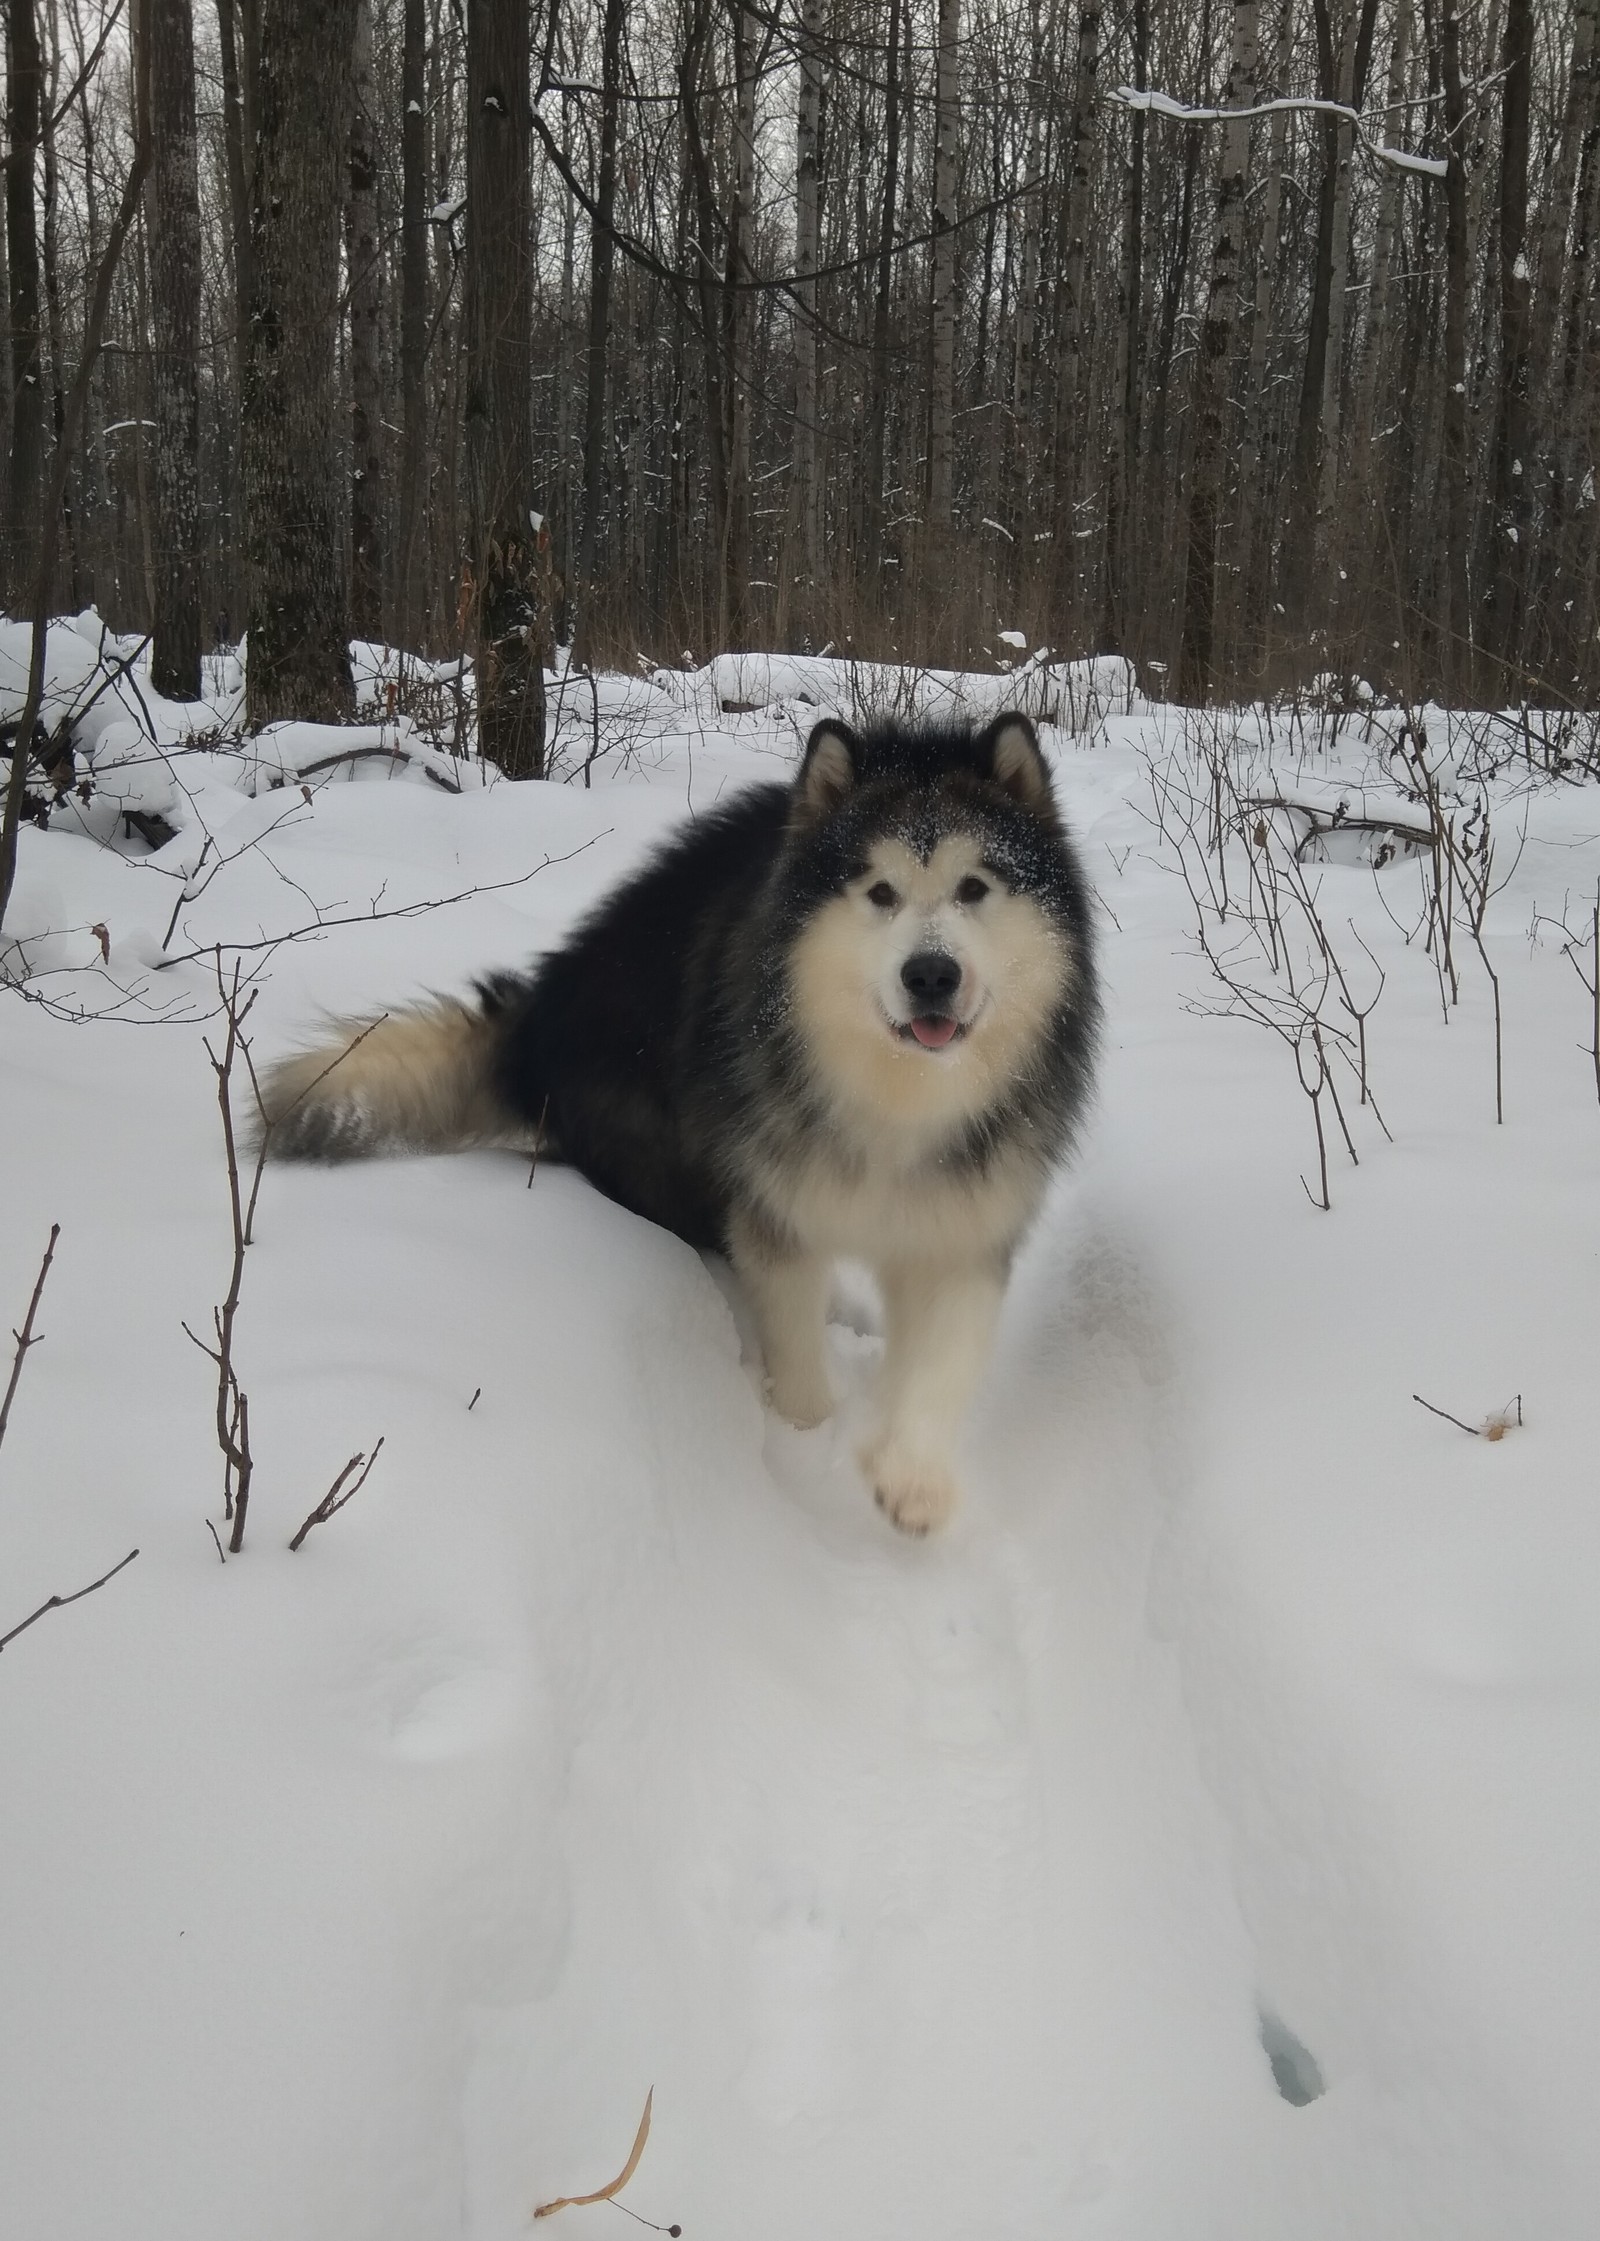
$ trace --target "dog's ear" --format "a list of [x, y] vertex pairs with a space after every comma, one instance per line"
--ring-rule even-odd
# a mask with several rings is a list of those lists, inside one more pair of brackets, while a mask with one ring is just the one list
[[800, 823], [815, 823], [841, 806], [857, 783], [860, 740], [850, 728], [836, 719], [824, 719], [813, 728], [794, 787], [793, 812]]
[[978, 746], [991, 780], [1021, 806], [1046, 814], [1054, 807], [1050, 776], [1032, 722], [1022, 713], [1008, 712], [996, 718], [979, 737]]

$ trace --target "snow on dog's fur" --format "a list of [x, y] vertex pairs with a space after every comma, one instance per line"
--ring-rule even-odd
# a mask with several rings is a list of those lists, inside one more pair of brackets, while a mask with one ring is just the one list
[[1032, 725], [1013, 713], [981, 729], [889, 723], [859, 735], [833, 720], [815, 727], [793, 787], [755, 786], [672, 842], [529, 974], [486, 981], [475, 1003], [440, 1000], [385, 1016], [277, 1067], [263, 1087], [275, 1155], [330, 1160], [383, 1151], [540, 1140], [615, 1199], [701, 1247], [727, 1251], [756, 1308], [772, 1405], [799, 1425], [830, 1413], [823, 1333], [832, 1265], [845, 1256], [877, 1273], [888, 1310], [880, 1428], [861, 1458], [880, 1502], [899, 1526], [919, 1533], [944, 1522], [956, 1498], [951, 1454], [985, 1361], [1011, 1258], [1070, 1142], [1088, 1092], [1098, 1010], [1086, 885], [1059, 817]]

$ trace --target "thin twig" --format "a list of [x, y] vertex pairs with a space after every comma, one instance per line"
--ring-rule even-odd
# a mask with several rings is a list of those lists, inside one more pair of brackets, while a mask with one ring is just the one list
[[526, 1187], [532, 1189], [544, 1140], [546, 1120], [548, 1111], [549, 1097], [547, 1093], [542, 1105], [540, 1117], [535, 1134], [535, 1140]]
[[[297, 1550], [315, 1526], [328, 1520], [351, 1501], [363, 1485], [384, 1443], [384, 1436], [380, 1436], [369, 1457], [357, 1452], [341, 1470], [327, 1493], [306, 1518], [288, 1545], [291, 1552]], [[359, 1467], [359, 1476], [342, 1492], [351, 1476]]]
[[135, 1548], [107, 1572], [87, 1586], [68, 1595], [53, 1595], [25, 1619], [0, 1638], [0, 1651], [4, 1650], [8, 1645], [45, 1615], [86, 1597], [105, 1585], [139, 1555], [139, 1548]]
[[34, 1337], [33, 1325], [60, 1232], [59, 1222], [52, 1227], [29, 1306], [21, 1330], [12, 1332], [17, 1343], [4, 1400], [0, 1404], [0, 1444], [4, 1440], [12, 1404], [27, 1353], [36, 1344], [41, 1342], [43, 1334]]
[[545, 870], [567, 863], [610, 834], [598, 833], [561, 857], [546, 857], [528, 872], [502, 881], [485, 883], [441, 898], [430, 898], [388, 909], [373, 908], [336, 917], [318, 917], [312, 923], [275, 936], [249, 941], [214, 943], [160, 958], [150, 969], [155, 972], [225, 951], [234, 956], [277, 948], [347, 926], [416, 917], [469, 900], [524, 885]]
[[1481, 1436], [1480, 1428], [1465, 1423], [1448, 1412], [1428, 1402], [1419, 1394], [1414, 1393], [1412, 1398], [1429, 1411], [1474, 1437]]
[[208, 1517], [205, 1522], [211, 1534], [216, 1547], [220, 1563], [226, 1564], [226, 1556], [220, 1538], [212, 1521]]

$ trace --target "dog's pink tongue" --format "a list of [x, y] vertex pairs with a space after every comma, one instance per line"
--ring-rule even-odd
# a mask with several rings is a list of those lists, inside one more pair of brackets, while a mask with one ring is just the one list
[[920, 1045], [931, 1049], [940, 1049], [948, 1045], [957, 1033], [957, 1023], [953, 1018], [928, 1016], [914, 1018], [911, 1023], [913, 1034]]

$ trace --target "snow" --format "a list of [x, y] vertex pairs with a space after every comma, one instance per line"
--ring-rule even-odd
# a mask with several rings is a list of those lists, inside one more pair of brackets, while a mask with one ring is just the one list
[[[244, 1553], [221, 1566], [211, 1370], [184, 1338], [224, 1290], [229, 1249], [207, 945], [306, 935], [240, 958], [261, 974], [251, 1029], [265, 1058], [336, 1014], [455, 986], [546, 946], [687, 813], [789, 767], [830, 672], [727, 656], [696, 674], [571, 680], [566, 785], [439, 784], [383, 755], [275, 785], [316, 760], [311, 726], [177, 756], [173, 840], [152, 853], [113, 821], [24, 830], [4, 1050], [8, 1186], [0, 1303], [19, 1322], [51, 1219], [63, 1231], [0, 1461], [0, 1630], [140, 1548], [128, 1570], [0, 1655], [0, 2146], [10, 2230], [131, 2241], [511, 2241], [539, 2201], [600, 2186], [621, 2168], [651, 2086], [655, 2124], [625, 2204], [696, 2241], [846, 2237], [1279, 2241], [1587, 2234], [1600, 2177], [1590, 2102], [1600, 2043], [1597, 1389], [1600, 1131], [1588, 999], [1551, 919], [1586, 937], [1600, 871], [1600, 795], [1559, 775], [1555, 720], [1263, 708], [1200, 728], [1139, 702], [1044, 738], [1103, 910], [1109, 1031], [1096, 1122], [1016, 1270], [951, 1532], [913, 1546], [877, 1516], [851, 1461], [878, 1345], [864, 1288], [846, 1286], [831, 1335], [842, 1419], [802, 1435], [766, 1415], [728, 1279], [558, 1168], [491, 1154], [266, 1174], [237, 1337], [258, 1465]], [[1303, 849], [1310, 891], [1365, 1000], [1372, 1086], [1394, 1142], [1343, 1084], [1359, 1167], [1333, 1134], [1332, 1213], [1307, 1203], [1316, 1157], [1309, 1107], [1281, 1041], [1224, 1017], [1159, 799], [1200, 797], [1219, 746], [1242, 793], [1280, 796], [1265, 847], [1284, 875], [1311, 822], [1416, 821], [1421, 764], [1452, 814], [1491, 813], [1498, 866], [1486, 937], [1504, 996], [1506, 1123], [1495, 1126], [1489, 988], [1469, 943], [1449, 1020], [1418, 926], [1426, 858], [1401, 847], [1379, 871], [1353, 831]], [[285, 1544], [349, 1456], [386, 1443], [362, 1494], [291, 1556]], [[1414, 1392], [1474, 1425], [1521, 1393], [1522, 1427], [1475, 1439], [1416, 1405]], [[54, 631], [53, 691], [88, 677]], [[1236, 893], [1264, 851], [1245, 835], [1228, 852]], [[621, 2231], [603, 2205], [548, 2230]], [[995, 679], [950, 688], [986, 709]]]

